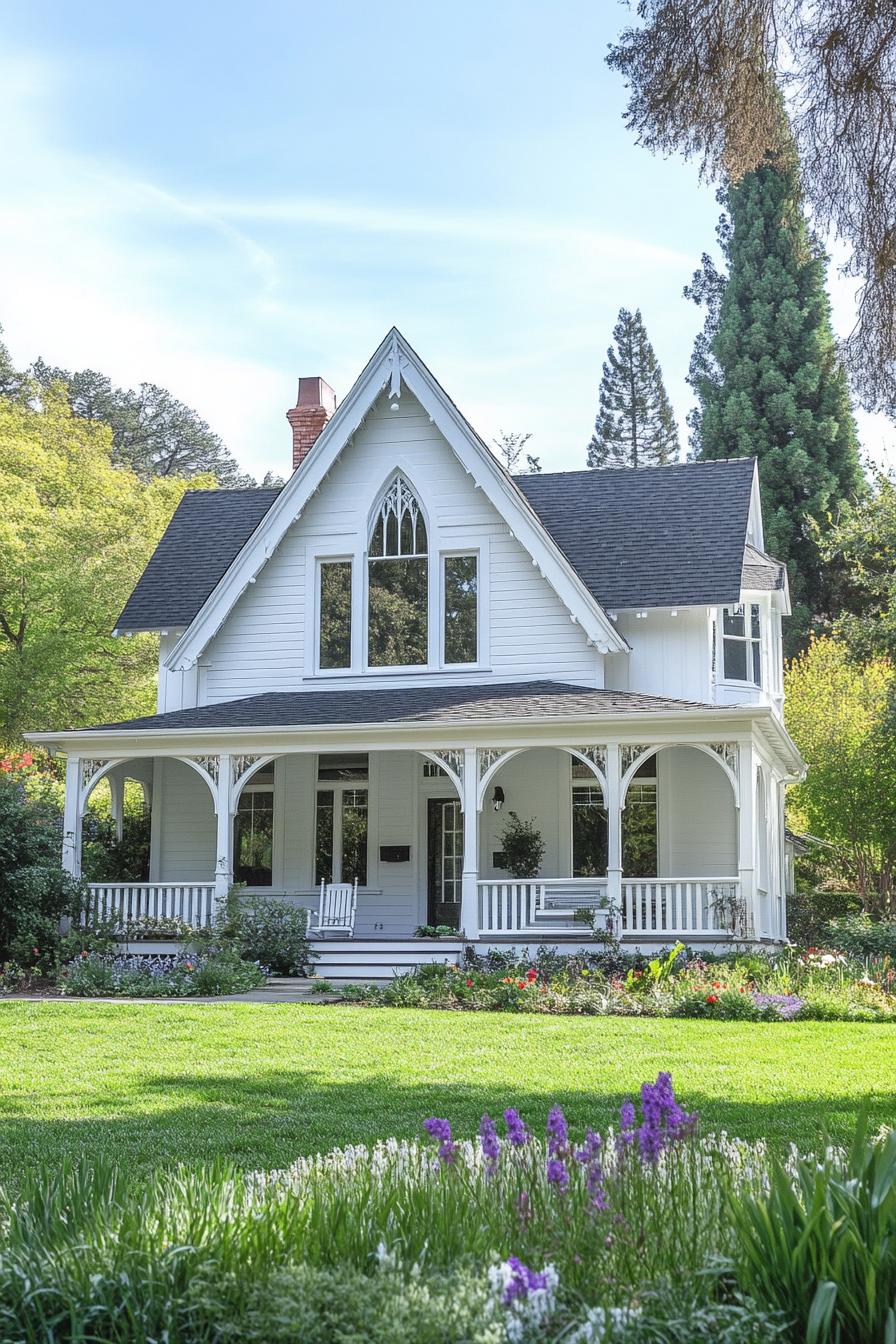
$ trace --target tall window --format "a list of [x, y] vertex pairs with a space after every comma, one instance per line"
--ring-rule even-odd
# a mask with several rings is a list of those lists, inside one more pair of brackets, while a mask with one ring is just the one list
[[348, 560], [321, 561], [319, 572], [319, 669], [348, 669], [351, 665], [352, 602], [352, 562]]
[[444, 662], [449, 665], [475, 663], [478, 658], [478, 559], [476, 555], [445, 556], [444, 563]]
[[319, 757], [315, 833], [315, 882], [353, 882], [356, 878], [361, 886], [367, 883], [368, 827], [368, 756], [361, 754], [348, 755], [323, 755]]
[[[608, 818], [600, 787], [592, 772], [582, 761], [572, 758], [572, 876], [577, 877], [606, 876], [608, 860]], [[656, 757], [651, 757], [640, 766], [630, 784], [622, 817], [622, 866], [624, 875], [632, 877], [657, 876], [657, 810]]]
[[760, 606], [754, 603], [747, 606], [741, 605], [724, 608], [722, 613], [723, 641], [723, 675], [725, 680], [733, 680], [761, 685], [760, 618]]
[[374, 667], [427, 665], [428, 660], [428, 545], [425, 523], [416, 498], [402, 477], [397, 476], [381, 501], [371, 533], [368, 550], [368, 665]]
[[272, 853], [274, 797], [274, 768], [272, 764], [257, 772], [241, 790], [234, 822], [234, 880], [255, 887], [272, 886]]

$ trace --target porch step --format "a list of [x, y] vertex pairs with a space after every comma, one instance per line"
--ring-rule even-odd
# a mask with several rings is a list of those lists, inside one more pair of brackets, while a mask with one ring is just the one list
[[312, 946], [317, 958], [314, 965], [315, 974], [321, 978], [347, 981], [390, 980], [396, 975], [412, 972], [422, 965], [433, 963], [450, 964], [459, 962], [462, 954], [462, 946], [459, 940], [410, 938], [406, 939], [312, 939]]

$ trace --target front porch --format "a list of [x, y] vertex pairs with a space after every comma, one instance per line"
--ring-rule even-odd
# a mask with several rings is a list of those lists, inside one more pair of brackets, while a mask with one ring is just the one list
[[[737, 941], [778, 941], [786, 934], [782, 837], [776, 824], [783, 790], [750, 738], [701, 740], [695, 735], [578, 745], [546, 738], [545, 731], [521, 745], [461, 747], [353, 744], [350, 750], [334, 741], [274, 753], [155, 751], [129, 756], [68, 756], [65, 863], [79, 873], [81, 826], [91, 795], [106, 780], [118, 812], [126, 779], [140, 780], [151, 816], [150, 858], [145, 880], [92, 882], [92, 918], [179, 920], [194, 927], [207, 927], [234, 881], [252, 898], [278, 897], [316, 912], [320, 881], [360, 881], [353, 942], [397, 967], [417, 958], [457, 960], [462, 939], [484, 945], [594, 947], [590, 926], [607, 929], [627, 944], [649, 951], [679, 939], [707, 949]], [[519, 878], [507, 870], [501, 837], [512, 812], [535, 824], [545, 850], [537, 877]], [[459, 937], [431, 941], [414, 935], [426, 925], [451, 925]], [[325, 964], [337, 949], [322, 945]]]

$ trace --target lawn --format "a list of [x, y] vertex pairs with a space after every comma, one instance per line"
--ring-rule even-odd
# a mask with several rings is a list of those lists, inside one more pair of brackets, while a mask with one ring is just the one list
[[678, 1094], [701, 1112], [703, 1125], [742, 1136], [816, 1147], [825, 1128], [836, 1138], [849, 1136], [859, 1107], [868, 1099], [873, 1125], [896, 1121], [896, 1028], [879, 1025], [811, 1022], [776, 1025], [612, 1018], [543, 1017], [295, 1005], [159, 1005], [9, 1002], [0, 1006], [0, 1179], [34, 1163], [87, 1152], [119, 1159], [131, 1169], [222, 1157], [250, 1167], [284, 1166], [296, 1155], [390, 1135], [418, 1136], [422, 1118], [434, 1114], [450, 1116], [459, 1134], [472, 1134], [483, 1111], [515, 1106], [538, 1127], [556, 1099], [576, 1125], [612, 1123], [621, 1100], [662, 1069], [671, 1069]]

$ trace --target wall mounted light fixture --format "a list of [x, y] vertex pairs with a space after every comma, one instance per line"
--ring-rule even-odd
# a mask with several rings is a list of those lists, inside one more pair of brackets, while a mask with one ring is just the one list
[[492, 804], [495, 811], [498, 812], [502, 809], [505, 799], [504, 791], [500, 786], [496, 786], [493, 793], [492, 800]]

